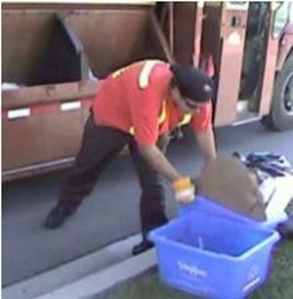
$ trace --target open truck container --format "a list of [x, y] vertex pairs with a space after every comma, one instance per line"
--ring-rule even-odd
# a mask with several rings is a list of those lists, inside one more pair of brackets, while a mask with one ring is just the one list
[[139, 5], [132, 2], [121, 4], [86, 4], [6, 3], [2, 5], [2, 83], [12, 83], [18, 86], [15, 90], [2, 90], [2, 142], [3, 146], [2, 161], [2, 180], [6, 181], [15, 178], [66, 166], [71, 163], [79, 147], [83, 126], [88, 114], [88, 108], [100, 84], [93, 77], [101, 79], [115, 69], [134, 61], [145, 58], [160, 58], [170, 62], [175, 61], [188, 65], [202, 66], [207, 65], [211, 71], [217, 87], [214, 102], [214, 126], [236, 125], [262, 119], [269, 128], [283, 130], [293, 127], [293, 46], [293, 6], [289, 1], [280, 3], [262, 2], [152, 2], [140, 1]]
[[150, 2], [143, 5], [48, 5], [42, 4], [4, 5], [2, 16], [2, 31], [3, 45], [2, 56], [3, 68], [2, 77], [3, 83], [13, 83], [15, 88], [2, 91], [2, 123], [3, 133], [2, 137], [3, 151], [3, 180], [7, 179], [64, 166], [71, 162], [79, 147], [84, 123], [88, 115], [88, 108], [97, 91], [99, 83], [98, 78], [102, 78], [116, 68], [145, 57], [154, 56], [164, 57], [162, 48], [158, 46], [161, 37], [156, 34], [152, 12], [153, 6]]

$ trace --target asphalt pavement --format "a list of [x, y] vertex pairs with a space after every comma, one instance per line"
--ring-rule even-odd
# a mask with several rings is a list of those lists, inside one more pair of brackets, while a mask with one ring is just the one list
[[[60, 230], [48, 231], [42, 226], [46, 215], [56, 202], [58, 192], [67, 171], [61, 171], [8, 183], [2, 186], [2, 285], [7, 286], [69, 262], [93, 252], [107, 245], [139, 232], [138, 204], [140, 191], [133, 166], [128, 156], [119, 156], [104, 173], [91, 195], [87, 198], [76, 214]], [[245, 154], [254, 151], [269, 151], [285, 155], [289, 161], [293, 164], [293, 131], [283, 132], [268, 132], [259, 122], [247, 125], [217, 129], [216, 133], [219, 152], [223, 154], [229, 154], [236, 150]], [[188, 135], [181, 140], [171, 144], [168, 153], [169, 158], [184, 174], [191, 175], [198, 173], [202, 164], [202, 159], [192, 135]], [[170, 218], [176, 215], [177, 206], [174, 201], [168, 185], [166, 183], [167, 201], [167, 212]]]

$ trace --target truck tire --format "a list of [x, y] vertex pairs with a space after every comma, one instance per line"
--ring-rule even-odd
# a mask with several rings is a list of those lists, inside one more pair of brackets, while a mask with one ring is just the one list
[[270, 130], [281, 131], [293, 128], [293, 54], [291, 54], [284, 64], [283, 67], [276, 77], [272, 101], [271, 108], [269, 115], [265, 116], [263, 120], [264, 125]]

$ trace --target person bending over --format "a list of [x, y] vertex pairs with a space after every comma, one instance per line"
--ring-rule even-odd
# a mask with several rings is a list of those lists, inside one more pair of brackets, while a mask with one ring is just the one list
[[85, 125], [81, 146], [69, 175], [62, 189], [56, 206], [51, 210], [46, 219], [45, 228], [54, 229], [61, 227], [68, 218], [75, 212], [85, 198], [92, 190], [102, 172], [112, 159], [127, 145], [134, 163], [142, 192], [140, 200], [140, 212], [142, 241], [132, 249], [132, 253], [136, 255], [152, 247], [152, 243], [147, 240], [147, 235], [149, 231], [167, 222], [164, 204], [165, 200], [160, 178], [164, 178], [168, 180], [173, 188], [176, 200], [180, 202], [187, 202], [193, 199], [195, 187], [191, 178], [179, 172], [168, 160], [165, 155], [170, 132], [185, 124], [189, 124], [196, 134], [199, 146], [207, 163], [216, 157], [216, 151], [211, 119], [212, 113], [211, 97], [213, 93], [213, 81], [197, 68], [177, 64], [171, 65], [159, 60], [144, 60], [129, 65], [114, 72], [102, 81], [91, 109], [89, 117]]

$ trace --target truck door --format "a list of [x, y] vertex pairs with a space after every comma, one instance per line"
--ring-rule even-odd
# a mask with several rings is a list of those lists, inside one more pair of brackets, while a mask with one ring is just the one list
[[274, 17], [273, 4], [269, 3], [270, 4], [267, 8], [264, 23], [265, 21], [266, 40], [267, 40], [266, 45], [264, 52], [263, 77], [262, 75], [260, 85], [261, 87], [259, 105], [257, 105], [259, 115], [265, 115], [269, 113], [271, 105], [273, 90], [274, 80], [276, 68], [277, 59], [278, 55], [278, 46], [279, 42], [278, 38], [274, 38], [271, 32]]
[[248, 2], [209, 2], [205, 3], [203, 14], [204, 18], [202, 31], [201, 52], [201, 56], [212, 56], [215, 68], [215, 79], [217, 87], [217, 93], [215, 105], [214, 122], [215, 126], [221, 126], [231, 124], [235, 119], [237, 112], [237, 103], [240, 85], [242, 60], [243, 59], [245, 35], [246, 29]]
[[241, 122], [246, 122], [252, 119], [257, 118], [268, 113], [270, 109], [276, 65], [278, 48], [278, 40], [273, 38], [271, 33], [273, 14], [272, 7], [270, 2], [249, 2], [247, 29], [246, 31], [244, 53], [241, 76], [241, 86], [239, 96], [237, 117], [236, 121]]

